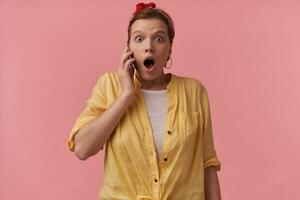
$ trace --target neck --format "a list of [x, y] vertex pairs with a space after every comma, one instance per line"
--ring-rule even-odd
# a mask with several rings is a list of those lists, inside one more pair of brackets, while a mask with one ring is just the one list
[[171, 77], [171, 74], [161, 74], [157, 79], [153, 80], [143, 80], [142, 77], [140, 81], [142, 85], [143, 90], [144, 89], [151, 90], [162, 90], [166, 89]]

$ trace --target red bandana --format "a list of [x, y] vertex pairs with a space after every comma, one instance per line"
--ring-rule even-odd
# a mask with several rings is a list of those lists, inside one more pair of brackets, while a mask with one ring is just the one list
[[136, 11], [132, 14], [135, 15], [141, 11], [142, 10], [146, 8], [155, 8], [156, 6], [156, 4], [152, 2], [147, 4], [143, 3], [140, 3], [136, 4]]

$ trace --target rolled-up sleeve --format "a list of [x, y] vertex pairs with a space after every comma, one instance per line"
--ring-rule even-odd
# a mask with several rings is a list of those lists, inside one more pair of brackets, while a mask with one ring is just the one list
[[86, 102], [86, 106], [85, 108], [80, 114], [76, 120], [74, 125], [71, 130], [68, 137], [67, 144], [68, 149], [72, 152], [75, 150], [75, 146], [74, 139], [79, 130], [89, 122], [94, 119], [98, 116], [102, 114], [107, 108], [106, 86], [107, 79], [107, 75], [108, 71], [99, 77], [95, 86], [93, 87], [91, 96], [90, 97]]
[[205, 88], [203, 87], [201, 98], [202, 102], [203, 122], [202, 130], [203, 136], [202, 134], [203, 150], [203, 154], [204, 168], [206, 168], [210, 166], [214, 166], [218, 172], [219, 171], [221, 170], [221, 163], [218, 158], [214, 145], [213, 135], [211, 117], [209, 100], [207, 92]]

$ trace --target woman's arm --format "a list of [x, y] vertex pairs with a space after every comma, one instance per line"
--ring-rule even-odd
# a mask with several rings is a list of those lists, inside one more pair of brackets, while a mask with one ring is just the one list
[[79, 131], [75, 137], [75, 153], [77, 157], [81, 160], [85, 160], [90, 157], [96, 154], [104, 145], [112, 133], [116, 126], [119, 121], [127, 109], [127, 108], [133, 99], [133, 95], [131, 94], [122, 93], [118, 99], [113, 103], [109, 109], [108, 109], [99, 116], [87, 124], [81, 129]]
[[205, 168], [205, 188], [205, 200], [221, 200], [221, 195], [219, 183], [218, 176], [216, 171], [214, 167], [212, 166]]

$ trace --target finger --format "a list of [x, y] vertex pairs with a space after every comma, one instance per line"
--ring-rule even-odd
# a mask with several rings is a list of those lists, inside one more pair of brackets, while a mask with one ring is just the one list
[[124, 58], [129, 55], [133, 54], [133, 52], [129, 50], [129, 51], [124, 53], [123, 56]]
[[123, 51], [123, 53], [127, 53], [125, 52], [129, 51], [129, 49], [127, 45]]
[[126, 59], [126, 55], [129, 49], [127, 45], [123, 50], [122, 55], [120, 61], [120, 68], [123, 68], [124, 62], [125, 57]]
[[133, 52], [128, 52], [124, 54], [121, 60], [121, 64], [124, 65], [127, 60], [131, 57]]
[[124, 69], [126, 70], [130, 68], [132, 64], [133, 66], [134, 64], [135, 58], [129, 58], [124, 64]]
[[126, 46], [122, 53], [121, 56], [122, 54], [121, 61], [123, 59], [125, 54], [128, 52], [129, 48], [127, 47]]
[[129, 52], [131, 52], [131, 51], [128, 46], [124, 49], [124, 50], [122, 54], [123, 56]]
[[132, 65], [135, 60], [135, 58], [131, 58], [127, 60], [124, 65], [124, 69], [125, 71], [129, 71], [129, 67], [131, 66], [131, 63]]

